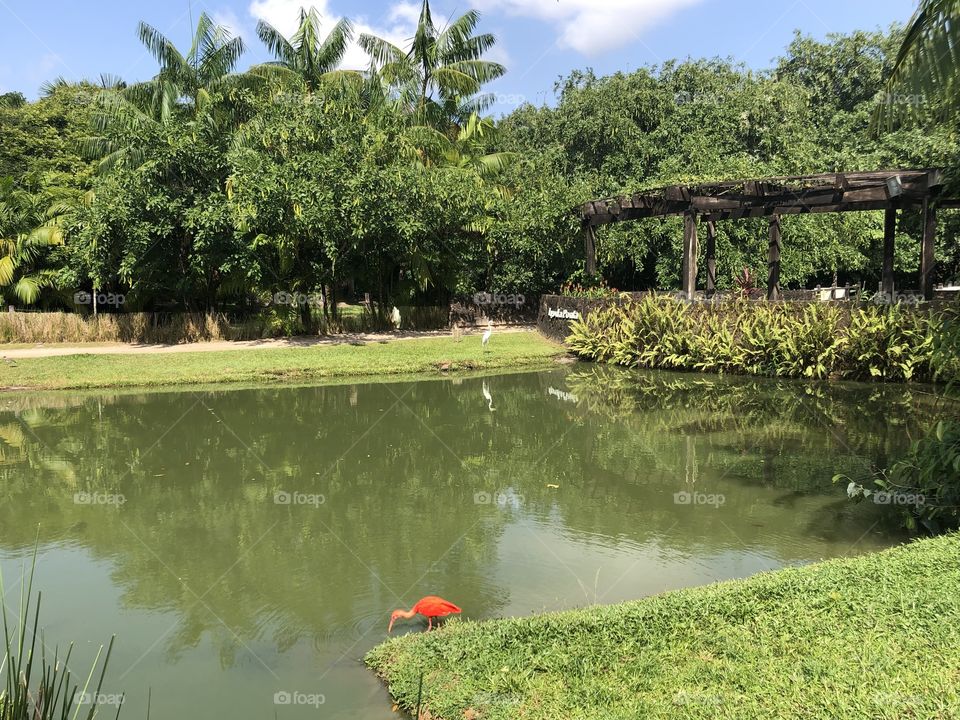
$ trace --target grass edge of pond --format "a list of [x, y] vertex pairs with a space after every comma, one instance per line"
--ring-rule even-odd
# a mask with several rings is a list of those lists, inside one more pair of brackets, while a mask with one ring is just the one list
[[350, 378], [436, 376], [500, 369], [542, 369], [554, 366], [558, 359], [566, 354], [565, 348], [535, 332], [501, 334], [486, 351], [475, 337], [458, 341], [451, 337], [393, 340], [360, 346], [340, 345], [305, 348], [257, 349], [147, 355], [78, 355], [23, 359], [0, 367], [0, 391], [71, 390], [126, 388], [148, 388], [255, 383], [261, 386], [300, 384]]
[[414, 710], [420, 676], [424, 675], [423, 706], [432, 720], [523, 718], [534, 720], [576, 718], [760, 717], [956, 717], [960, 710], [957, 682], [960, 668], [960, 533], [916, 541], [884, 551], [760, 574], [745, 579], [680, 590], [627, 603], [525, 617], [475, 622], [452, 622], [440, 631], [391, 639], [370, 651], [364, 661], [384, 680], [400, 709]]

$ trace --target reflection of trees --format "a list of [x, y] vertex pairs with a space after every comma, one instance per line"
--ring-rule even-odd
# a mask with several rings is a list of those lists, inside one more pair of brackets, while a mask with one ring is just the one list
[[[473, 616], [494, 615], [509, 595], [491, 576], [503, 528], [520, 515], [559, 525], [566, 533], [612, 544], [658, 542], [668, 551], [768, 549], [787, 561], [799, 559], [790, 538], [856, 536], [863, 532], [847, 502], [825, 502], [813, 520], [803, 501], [827, 488], [834, 472], [852, 472], [900, 452], [920, 402], [904, 388], [823, 388], [765, 381], [684, 378], [603, 368], [591, 373], [553, 372], [488, 378], [497, 411], [490, 413], [479, 380], [402, 384], [101, 396], [52, 396], [47, 407], [35, 399], [0, 411], [0, 545], [6, 549], [31, 546], [39, 522], [44, 543], [68, 540], [113, 563], [115, 579], [130, 606], [176, 612], [181, 621], [166, 643], [172, 657], [209, 636], [229, 666], [239, 644], [269, 637], [281, 652], [305, 638], [321, 643], [335, 627], [359, 630], [379, 621], [398, 601], [378, 578], [411, 602], [429, 591], [465, 599]], [[727, 504], [750, 517], [734, 536], [729, 530], [730, 514], [678, 514], [672, 494], [687, 487], [727, 494]], [[74, 505], [73, 494], [80, 490], [121, 493], [128, 502], [120, 509]], [[509, 489], [525, 498], [519, 509], [476, 506], [474, 494]], [[327, 502], [319, 509], [274, 505], [274, 492], [323, 493]], [[757, 502], [758, 489], [777, 491], [773, 501]]]
[[[43, 541], [72, 540], [115, 562], [115, 577], [131, 606], [178, 611], [182, 619], [168, 646], [171, 655], [197, 644], [207, 631], [229, 663], [237, 641], [211, 614], [210, 607], [244, 641], [274, 632], [278, 648], [288, 648], [305, 635], [321, 636], [327, 627], [356, 627], [358, 614], [381, 614], [399, 603], [377, 578], [399, 592], [410, 590], [409, 605], [423, 588], [469, 598], [472, 613], [493, 615], [508, 594], [489, 579], [500, 533], [511, 514], [474, 505], [474, 493], [506, 488], [534, 465], [567, 421], [558, 417], [541, 435], [520, 437], [509, 427], [524, 423], [542, 394], [536, 384], [498, 394], [496, 415], [489, 413], [478, 383], [379, 385], [92, 398], [43, 410], [35, 407], [0, 413], [0, 496], [0, 540], [5, 548], [30, 546], [40, 522]], [[127, 503], [120, 509], [74, 505], [73, 494], [81, 490], [122, 494]], [[324, 494], [326, 503], [320, 508], [278, 506], [272, 501], [277, 491]], [[445, 578], [455, 579], [456, 586], [442, 587]], [[211, 588], [202, 604], [196, 598]]]

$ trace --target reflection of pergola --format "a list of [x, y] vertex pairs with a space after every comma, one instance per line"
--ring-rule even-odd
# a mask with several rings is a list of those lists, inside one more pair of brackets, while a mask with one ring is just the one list
[[581, 206], [588, 274], [596, 273], [595, 226], [654, 217], [683, 216], [685, 221], [682, 280], [684, 294], [692, 300], [696, 290], [698, 242], [698, 218], [706, 222], [707, 296], [714, 295], [716, 280], [716, 221], [769, 217], [769, 238], [767, 298], [772, 301], [781, 299], [780, 276], [781, 237], [780, 215], [796, 214], [886, 210], [883, 258], [882, 291], [892, 297], [894, 290], [894, 240], [898, 210], [919, 210], [923, 215], [923, 233], [919, 287], [925, 299], [932, 299], [935, 261], [936, 207], [960, 207], [960, 199], [943, 197], [943, 173], [936, 169], [830, 173], [817, 175], [743, 180], [695, 185], [676, 185], [625, 196], [590, 201]]

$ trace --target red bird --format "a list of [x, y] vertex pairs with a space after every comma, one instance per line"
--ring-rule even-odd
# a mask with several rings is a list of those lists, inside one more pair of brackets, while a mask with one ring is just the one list
[[428, 618], [428, 630], [432, 629], [433, 619], [461, 613], [461, 608], [450, 602], [436, 596], [426, 596], [416, 603], [410, 611], [399, 609], [393, 611], [387, 633], [391, 633], [393, 625], [398, 618], [410, 619], [419, 614]]

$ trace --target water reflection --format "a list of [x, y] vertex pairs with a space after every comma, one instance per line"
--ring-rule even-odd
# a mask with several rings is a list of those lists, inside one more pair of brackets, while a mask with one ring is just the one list
[[217, 711], [239, 718], [306, 717], [316, 709], [273, 705], [277, 691], [325, 694], [325, 717], [390, 717], [383, 691], [357, 660], [384, 635], [390, 610], [432, 593], [452, 599], [473, 619], [617, 600], [883, 546], [898, 540], [868, 508], [851, 506], [830, 479], [836, 472], [860, 476], [904, 450], [925, 409], [925, 394], [902, 387], [826, 386], [629, 372], [600, 368], [432, 382], [135, 394], [7, 396], [0, 407], [0, 543], [4, 571], [33, 544], [39, 526], [48, 622], [61, 639], [96, 640], [119, 634], [118, 664], [136, 717], [150, 686], [154, 688], [153, 718], [174, 718], [215, 702]]

